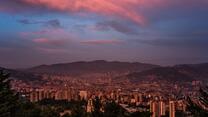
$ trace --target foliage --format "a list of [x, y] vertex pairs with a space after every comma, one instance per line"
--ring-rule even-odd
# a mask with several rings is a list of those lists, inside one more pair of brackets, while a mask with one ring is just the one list
[[41, 106], [33, 103], [27, 102], [22, 103], [24, 102], [22, 102], [19, 106], [19, 107], [16, 112], [15, 117], [59, 117], [59, 113], [57, 112], [49, 106]]
[[103, 113], [104, 117], [125, 117], [125, 110], [119, 105], [113, 101], [109, 102], [107, 102], [104, 107], [104, 115]]
[[208, 109], [207, 111], [208, 107], [208, 87], [205, 89], [200, 89], [200, 95], [197, 101], [193, 101], [189, 96], [187, 100], [188, 101], [188, 105], [187, 109], [191, 112], [192, 115], [194, 115], [194, 117], [208, 117]]
[[3, 72], [5, 71], [1, 70], [0, 71], [0, 116], [3, 117], [8, 117], [13, 116], [14, 110], [15, 112], [15, 108], [17, 104], [17, 102], [18, 96], [15, 94], [13, 92], [10, 88], [10, 85], [9, 74]]
[[151, 113], [149, 112], [135, 112], [131, 114], [130, 113], [130, 117], [150, 117], [151, 115]]
[[187, 117], [186, 113], [185, 113], [182, 111], [176, 111], [175, 116], [178, 117]]
[[104, 113], [101, 112], [102, 104], [99, 98], [97, 97], [95, 97], [94, 101], [93, 99], [93, 103], [94, 111], [92, 113], [92, 117], [102, 117], [102, 114]]
[[72, 117], [86, 117], [87, 116], [87, 112], [85, 110], [84, 106], [80, 103], [73, 105], [73, 107], [71, 111], [72, 111], [71, 116]]

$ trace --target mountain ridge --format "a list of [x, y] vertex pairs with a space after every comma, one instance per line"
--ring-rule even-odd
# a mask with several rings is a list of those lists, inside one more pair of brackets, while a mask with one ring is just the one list
[[85, 62], [87, 61], [81, 61], [69, 63], [64, 63], [48, 65], [42, 65], [30, 68], [26, 70], [26, 71], [34, 73], [55, 73], [69, 74], [89, 72], [102, 72], [100, 73], [107, 72], [112, 72], [116, 71], [120, 72], [129, 71], [129, 72], [134, 71], [141, 71], [149, 69], [160, 66], [156, 65], [144, 63], [134, 62], [128, 62], [110, 61], [100, 60], [97, 60], [93, 61]]
[[[208, 63], [192, 64], [183, 64], [165, 67], [161, 66], [143, 63], [135, 62], [129, 62], [111, 61], [97, 60], [95, 61], [91, 61], [87, 62], [85, 61], [81, 61], [69, 63], [64, 63], [48, 65], [42, 65], [22, 70], [8, 69], [0, 67], [0, 69], [4, 69], [10, 73], [11, 73], [11, 76], [21, 80], [36, 80], [36, 79], [40, 80], [41, 78], [41, 74], [63, 75], [68, 75], [72, 76], [75, 75], [79, 77], [87, 76], [89, 76], [85, 78], [99, 77], [105, 74], [106, 73], [108, 73], [120, 75], [120, 77], [115, 77], [114, 79], [116, 80], [127, 79], [133, 83], [147, 80], [145, 81], [152, 81], [163, 80], [175, 82], [186, 81], [191, 82], [189, 81], [198, 80], [207, 81], [208, 79]], [[100, 76], [94, 77], [99, 73], [101, 75]]]
[[133, 83], [137, 82], [146, 81], [157, 81], [161, 80], [175, 82], [184, 82], [182, 81], [188, 82], [196, 80], [204, 81], [208, 81], [208, 64], [206, 63], [201, 63], [199, 64], [185, 64], [172, 66], [164, 67], [159, 67], [144, 71], [140, 72], [137, 72], [131, 73], [122, 77], [121, 77], [116, 80], [121, 79], [127, 79], [131, 82]]

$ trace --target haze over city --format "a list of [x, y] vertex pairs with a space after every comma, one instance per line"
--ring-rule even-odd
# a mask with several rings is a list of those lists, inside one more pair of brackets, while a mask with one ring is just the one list
[[142, 62], [162, 65], [188, 64], [208, 62], [208, 56], [207, 52], [208, 48], [208, 22], [208, 1], [206, 0], [0, 0], [0, 7], [0, 66], [10, 68], [25, 68], [43, 64], [65, 63], [77, 61], [105, 60], [114, 61]]

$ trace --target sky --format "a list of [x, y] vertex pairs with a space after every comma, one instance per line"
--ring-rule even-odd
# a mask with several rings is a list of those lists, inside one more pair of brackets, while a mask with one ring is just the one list
[[25, 68], [43, 64], [66, 63], [64, 62], [84, 61], [99, 60], [118, 61], [141, 62], [162, 65], [189, 64], [201, 63], [208, 62], [208, 56], [207, 52], [208, 48], [208, 0], [0, 0], [0, 66], [10, 68]]

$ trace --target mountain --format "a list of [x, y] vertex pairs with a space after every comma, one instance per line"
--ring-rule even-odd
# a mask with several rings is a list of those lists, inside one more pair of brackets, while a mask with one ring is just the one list
[[18, 79], [16, 80], [30, 81], [38, 81], [42, 80], [42, 77], [38, 75], [34, 75], [34, 74], [22, 71], [10, 69], [5, 69], [7, 68], [0, 67], [0, 70], [4, 70], [5, 73], [9, 73], [11, 78]]
[[127, 79], [131, 82], [133, 83], [143, 81], [157, 81], [164, 80], [162, 81], [180, 82], [187, 82], [195, 80], [207, 81], [208, 77], [208, 64], [206, 63], [202, 64], [190, 64], [178, 65], [171, 67], [159, 67], [147, 70], [141, 72], [137, 72], [131, 73], [127, 75], [123, 76], [119, 78], [116, 79]]
[[126, 62], [122, 62], [114, 61], [110, 62], [102, 60], [96, 60], [98, 61], [82, 62], [84, 61], [79, 62], [67, 63], [58, 64], [48, 65], [43, 65], [31, 68], [26, 70], [26, 71], [32, 73], [45, 74], [54, 74], [71, 75], [87, 74], [94, 73], [121, 73], [138, 72], [158, 67], [157, 65], [148, 64], [135, 62], [135, 63]]
[[184, 74], [190, 77], [200, 80], [207, 80], [208, 76], [208, 63], [203, 63], [205, 64], [196, 64], [182, 65], [178, 65], [173, 67], [179, 71], [179, 72]]
[[[107, 78], [106, 73], [110, 75], [108, 77], [114, 78], [115, 76], [114, 81], [123, 81], [128, 80], [133, 83], [135, 83], [143, 81], [161, 81], [184, 82], [189, 82], [195, 80], [208, 81], [208, 63], [198, 64], [186, 64], [167, 67], [163, 67], [156, 65], [141, 63], [136, 62], [132, 63], [128, 62], [124, 62], [112, 61], [110, 62], [102, 60], [96, 60], [98, 61], [83, 62], [83, 61], [79, 62], [67, 63], [48, 65], [43, 65], [23, 70], [18, 70], [6, 69], [11, 75], [11, 77], [22, 80], [30, 81], [37, 80], [41, 80], [41, 74], [65, 75], [76, 76], [76, 78], [87, 78], [91, 79], [102, 78]], [[0, 67], [0, 69], [4, 69], [2, 68]]]

